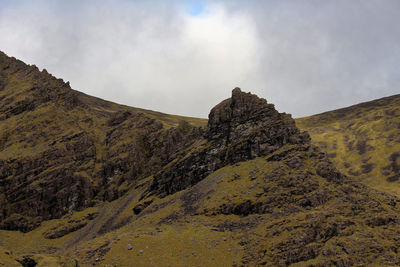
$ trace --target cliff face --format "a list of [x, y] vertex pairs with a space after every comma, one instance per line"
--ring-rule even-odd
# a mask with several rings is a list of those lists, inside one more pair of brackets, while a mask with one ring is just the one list
[[125, 193], [131, 185], [141, 179], [150, 175], [172, 160], [172, 155], [179, 150], [188, 146], [198, 137], [202, 135], [202, 128], [187, 123], [196, 119], [173, 116], [122, 106], [84, 95], [71, 89], [69, 84], [34, 66], [29, 66], [0, 52], [0, 228], [27, 231], [31, 230], [39, 225], [41, 221], [60, 217], [66, 213], [92, 206], [102, 201], [116, 199]]
[[196, 146], [191, 147], [177, 157], [173, 162], [162, 169], [155, 177], [151, 189], [163, 195], [171, 194], [195, 184], [216, 170], [224, 166], [270, 154], [286, 144], [308, 144], [310, 139], [307, 133], [299, 131], [290, 115], [277, 112], [272, 104], [268, 104], [266, 100], [251, 94], [242, 92], [238, 87], [232, 91], [232, 97], [220, 103], [211, 110], [206, 130], [203, 139], [197, 141]]

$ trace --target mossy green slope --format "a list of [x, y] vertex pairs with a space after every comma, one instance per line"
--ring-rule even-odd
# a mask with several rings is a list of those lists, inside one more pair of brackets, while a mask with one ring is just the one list
[[320, 147], [336, 165], [340, 171], [374, 188], [400, 196], [400, 94], [356, 105], [346, 108], [332, 111], [308, 117], [296, 119], [296, 123], [298, 127], [309, 132], [314, 143]]

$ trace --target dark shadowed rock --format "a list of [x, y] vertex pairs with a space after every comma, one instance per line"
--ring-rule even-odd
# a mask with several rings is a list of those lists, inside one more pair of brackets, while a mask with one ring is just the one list
[[309, 144], [310, 140], [309, 135], [305, 132], [300, 132], [290, 115], [276, 111], [273, 104], [268, 104], [266, 100], [249, 93], [242, 92], [238, 87], [232, 91], [232, 97], [220, 103], [211, 110], [204, 139], [199, 141], [197, 145], [177, 156], [175, 161], [161, 170], [155, 177], [151, 187], [152, 191], [164, 195], [173, 193], [195, 184], [214, 171], [224, 166], [266, 155], [275, 151], [286, 144]]

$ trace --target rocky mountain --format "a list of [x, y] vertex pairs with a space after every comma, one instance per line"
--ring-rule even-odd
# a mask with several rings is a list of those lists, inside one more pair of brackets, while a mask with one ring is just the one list
[[267, 155], [287, 144], [303, 144], [308, 143], [310, 139], [307, 133], [300, 133], [290, 115], [278, 113], [272, 104], [268, 104], [267, 101], [249, 93], [243, 93], [238, 87], [232, 91], [232, 97], [222, 102], [211, 110], [208, 123], [203, 138], [198, 140], [196, 146], [188, 148], [170, 164], [155, 176], [151, 189], [164, 194], [171, 194], [193, 185], [221, 167]]
[[80, 210], [95, 205], [99, 201], [111, 201], [123, 195], [131, 184], [150, 175], [172, 160], [174, 153], [192, 144], [197, 136], [202, 136], [202, 129], [196, 125], [203, 125], [203, 120], [171, 116], [154, 112], [126, 107], [91, 97], [71, 89], [68, 82], [55, 78], [44, 70], [40, 72], [36, 66], [29, 66], [0, 52], [0, 229], [28, 231], [38, 226], [41, 221], [60, 217], [75, 210]]
[[[399, 266], [400, 203], [397, 196], [369, 187], [357, 178], [344, 174], [334, 165], [335, 158], [318, 147], [318, 140], [298, 128], [290, 115], [276, 111], [273, 105], [263, 99], [235, 88], [231, 98], [223, 101], [211, 110], [208, 121], [169, 115], [123, 106], [85, 95], [71, 89], [68, 84], [35, 67], [1, 54], [0, 61], [1, 142], [0, 189], [0, 226], [0, 262], [9, 266], [27, 266], [55, 264], [59, 266], [320, 266]], [[306, 120], [296, 122], [304, 129], [307, 125]]]

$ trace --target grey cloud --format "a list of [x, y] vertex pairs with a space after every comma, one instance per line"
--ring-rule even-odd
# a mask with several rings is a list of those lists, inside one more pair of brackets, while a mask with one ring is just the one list
[[55, 75], [70, 81], [74, 88], [93, 95], [128, 105], [184, 115], [206, 117], [210, 108], [221, 100], [228, 97], [232, 88], [238, 85], [247, 91], [252, 91], [276, 104], [279, 110], [289, 112], [296, 116], [308, 115], [392, 94], [399, 93], [400, 29], [399, 2], [395, 0], [281, 1], [191, 1], [195, 4], [204, 5], [203, 12], [196, 17], [188, 11], [188, 1], [49, 1], [6, 1], [0, 8], [0, 50], [25, 61], [47, 69]]
[[[263, 58], [263, 69], [259, 71], [260, 80], [264, 79], [266, 85], [259, 92], [267, 96], [283, 110], [289, 111], [298, 116], [302, 116], [337, 108], [388, 95], [399, 93], [399, 74], [400, 30], [397, 26], [400, 21], [399, 15], [400, 5], [398, 1], [357, 0], [347, 1], [251, 1], [247, 8], [247, 12], [251, 13], [256, 22], [264, 48], [261, 53]], [[243, 12], [243, 8], [231, 4], [231, 12]]]

